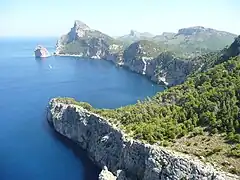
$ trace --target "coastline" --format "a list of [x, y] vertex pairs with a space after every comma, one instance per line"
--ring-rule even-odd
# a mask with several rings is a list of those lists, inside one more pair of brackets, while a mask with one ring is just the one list
[[84, 57], [82, 55], [72, 54], [59, 54], [53, 53], [52, 56], [58, 56], [62, 57], [60, 56], [67, 57]]
[[86, 58], [94, 60], [102, 60], [107, 61], [112, 63], [116, 66], [118, 67], [122, 67], [134, 73], [136, 73], [142, 75], [144, 77], [145, 77], [152, 82], [162, 86], [171, 87], [169, 86], [163, 82], [159, 82], [158, 83], [157, 78], [152, 78], [145, 74], [141, 73], [140, 73], [122, 62], [116, 62], [112, 59], [102, 58], [99, 57], [95, 58], [90, 57], [86, 57], [82, 55], [74, 54], [65, 54], [53, 53], [52, 57], [53, 56], [66, 57], [73, 57], [82, 58]]
[[131, 138], [126, 134], [119, 127], [112, 123], [107, 119], [100, 116], [78, 105], [73, 104], [57, 98], [53, 98], [49, 103], [47, 114], [47, 120], [57, 132], [68, 138], [78, 144], [82, 148], [86, 150], [90, 159], [101, 168], [104, 173], [100, 174], [109, 174], [110, 172], [117, 177], [127, 175], [131, 177], [131, 179], [152, 180], [173, 179], [180, 179], [184, 178], [191, 179], [233, 180], [237, 180], [239, 176], [224, 172], [217, 169], [208, 163], [204, 163], [197, 158], [185, 154], [172, 151], [160, 146], [148, 144]]

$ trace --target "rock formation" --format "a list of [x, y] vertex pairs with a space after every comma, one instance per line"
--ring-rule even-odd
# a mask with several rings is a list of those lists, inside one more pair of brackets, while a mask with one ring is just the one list
[[218, 171], [208, 164], [204, 164], [197, 159], [192, 158], [186, 155], [176, 153], [159, 146], [146, 144], [132, 139], [125, 134], [121, 129], [107, 120], [79, 106], [64, 102], [58, 99], [51, 99], [47, 112], [47, 120], [57, 132], [77, 143], [82, 148], [86, 150], [90, 159], [100, 167], [103, 169], [98, 178], [102, 180], [106, 179], [131, 180], [181, 180], [185, 179], [206, 180], [236, 180], [240, 178], [233, 175]]
[[48, 57], [49, 55], [49, 54], [48, 50], [44, 47], [40, 45], [38, 45], [35, 50], [34, 53], [35, 53], [35, 57], [38, 58]]
[[56, 55], [67, 54], [81, 55], [83, 57], [98, 59], [104, 59], [107, 55], [111, 54], [110, 47], [121, 48], [121, 46], [116, 45], [115, 47], [114, 44], [114, 39], [107, 35], [96, 30], [92, 29], [89, 27], [84, 23], [80, 21], [75, 21], [74, 25], [71, 29], [70, 32], [66, 35], [64, 35], [58, 40], [56, 50]]
[[[173, 33], [164, 33], [161, 35], [154, 37], [148, 33], [138, 33], [135, 31], [131, 31], [129, 35], [130, 39], [135, 38], [134, 42], [130, 45], [120, 38], [117, 40], [99, 31], [92, 29], [84, 23], [80, 21], [76, 21], [68, 34], [64, 35], [58, 40], [55, 55], [74, 55], [82, 57], [97, 59], [103, 59], [111, 61], [118, 65], [124, 66], [135, 72], [142, 74], [150, 78], [152, 81], [170, 86], [176, 85], [182, 83], [190, 73], [202, 66], [201, 62], [195, 62], [191, 60], [205, 51], [214, 50], [221, 47], [222, 48], [232, 41], [236, 35], [229, 33], [199, 26], [180, 29], [177, 34]], [[167, 51], [175, 52], [177, 53], [170, 53]], [[129, 36], [123, 36], [124, 38]]]

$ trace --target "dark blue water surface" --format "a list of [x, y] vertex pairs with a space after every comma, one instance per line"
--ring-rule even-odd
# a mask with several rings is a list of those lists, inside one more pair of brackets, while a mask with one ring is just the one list
[[90, 60], [71, 57], [51, 57], [41, 60], [36, 60], [33, 55], [34, 48], [39, 43], [48, 48], [53, 53], [56, 40], [55, 38], [29, 38], [23, 39], [19, 38], [5, 39], [0, 39], [0, 180], [75, 180], [88, 179], [93, 180], [97, 178], [98, 170], [86, 157], [86, 154], [69, 141], [58, 137], [56, 133], [54, 133], [45, 120], [45, 109], [50, 98], [58, 96], [64, 96], [73, 97], [78, 100], [90, 102], [94, 107], [103, 108], [114, 108], [129, 104], [135, 103], [138, 99], [143, 99], [147, 96], [152, 96], [158, 91], [162, 91], [164, 88], [155, 85], [140, 75], [128, 71], [122, 68], [117, 68], [113, 64], [103, 60]]

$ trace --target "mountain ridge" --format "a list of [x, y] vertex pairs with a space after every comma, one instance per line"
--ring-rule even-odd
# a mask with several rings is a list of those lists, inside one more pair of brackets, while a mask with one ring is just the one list
[[[226, 41], [225, 32], [219, 31], [209, 28], [205, 28], [201, 26], [180, 29], [179, 34], [166, 32], [159, 36], [155, 36], [151, 39], [147, 38], [146, 39], [136, 40], [131, 43], [117, 39], [115, 39], [97, 30], [92, 29], [84, 23], [80, 21], [75, 21], [73, 26], [68, 34], [64, 35], [58, 40], [56, 50], [56, 55], [62, 55], [67, 54], [96, 59], [103, 59], [111, 61], [118, 65], [124, 66], [135, 72], [142, 74], [150, 78], [152, 81], [170, 86], [181, 84], [185, 80], [187, 76], [201, 66], [203, 66], [204, 61], [199, 61], [199, 56], [213, 51], [217, 51], [220, 47], [224, 48], [228, 45]], [[135, 31], [131, 31], [130, 33], [133, 37], [137, 37], [139, 34]], [[191, 37], [189, 40], [190, 34], [194, 34], [195, 39]], [[231, 39], [235, 40], [231, 33]], [[210, 66], [205, 64], [204, 68]], [[159, 39], [154, 41], [154, 37]], [[213, 44], [218, 44], [218, 47], [217, 47]], [[208, 39], [206, 42], [203, 38]], [[181, 40], [179, 42], [179, 36]], [[166, 43], [167, 40], [170, 43]], [[228, 36], [227, 41], [229, 41]]]

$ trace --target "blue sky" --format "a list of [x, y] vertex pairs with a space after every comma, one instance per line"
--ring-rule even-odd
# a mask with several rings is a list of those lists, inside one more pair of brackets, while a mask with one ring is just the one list
[[163, 32], [175, 32], [181, 28], [199, 25], [227, 31], [238, 34], [240, 34], [240, 26], [239, 22], [240, 12], [240, 0], [117, 0], [31, 0], [0, 0], [0, 36], [59, 36], [68, 32], [73, 25], [75, 19], [81, 20], [93, 28], [114, 36], [126, 34], [132, 29], [142, 32], [146, 31], [155, 34], [160, 34]]

